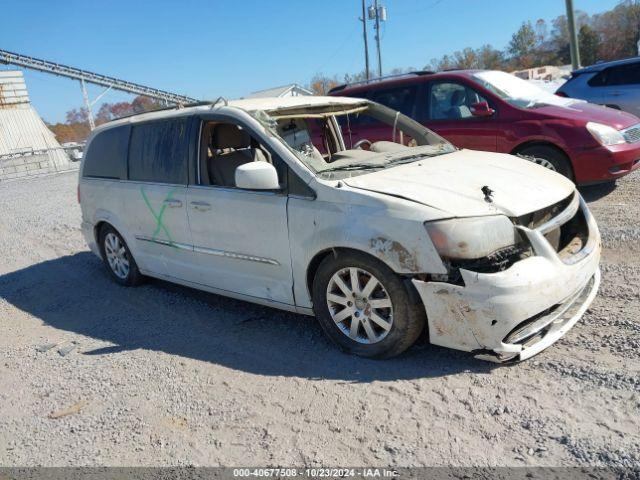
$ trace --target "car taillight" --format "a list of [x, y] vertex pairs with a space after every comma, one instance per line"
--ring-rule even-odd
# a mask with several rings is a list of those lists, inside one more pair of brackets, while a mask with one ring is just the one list
[[559, 91], [554, 94], [560, 97], [563, 97], [568, 98], [568, 95], [565, 93], [561, 91]]
[[78, 183], [77, 190], [77, 200], [79, 204], [81, 200], [80, 193], [80, 187]]

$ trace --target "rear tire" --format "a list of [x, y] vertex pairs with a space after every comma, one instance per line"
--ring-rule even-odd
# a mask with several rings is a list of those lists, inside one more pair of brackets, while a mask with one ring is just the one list
[[570, 163], [566, 156], [563, 153], [552, 147], [544, 145], [538, 145], [525, 148], [517, 153], [518, 155], [523, 157], [528, 160], [555, 171], [572, 180], [573, 182], [573, 171]]
[[124, 286], [134, 286], [140, 284], [143, 278], [133, 257], [126, 243], [122, 237], [114, 228], [109, 225], [105, 225], [100, 229], [99, 241], [99, 245], [103, 261], [112, 278], [118, 283]]
[[[356, 252], [350, 252], [327, 256], [319, 266], [313, 282], [313, 301], [315, 314], [326, 335], [344, 351], [364, 357], [377, 358], [390, 358], [403, 352], [415, 342], [424, 328], [426, 315], [423, 306], [414, 302], [402, 279], [380, 261]], [[356, 284], [355, 290], [353, 286], [354, 280]]]

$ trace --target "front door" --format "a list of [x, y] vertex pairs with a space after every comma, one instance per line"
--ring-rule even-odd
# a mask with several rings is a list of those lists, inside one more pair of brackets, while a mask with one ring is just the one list
[[[273, 156], [241, 127], [235, 124], [210, 122], [203, 127], [203, 142], [208, 142], [201, 151], [198, 169], [200, 174], [196, 184], [187, 188], [187, 209], [192, 243], [194, 248], [191, 281], [217, 289], [286, 304], [293, 305], [292, 276], [287, 219], [287, 197], [284, 191], [253, 191], [236, 188], [234, 172], [238, 165], [251, 161], [268, 161], [274, 163], [280, 161]], [[280, 179], [284, 188], [284, 178]]]
[[497, 132], [499, 127], [497, 113], [490, 117], [477, 117], [472, 114], [472, 104], [487, 101], [473, 89], [461, 83], [450, 81], [439, 81], [430, 83], [427, 106], [428, 112], [426, 126], [445, 138], [458, 148], [464, 148], [487, 151], [497, 151]]

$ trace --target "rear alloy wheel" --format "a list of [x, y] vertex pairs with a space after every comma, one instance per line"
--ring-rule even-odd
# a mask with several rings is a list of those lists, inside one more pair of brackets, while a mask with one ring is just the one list
[[573, 173], [572, 168], [568, 160], [564, 154], [552, 147], [543, 145], [534, 146], [528, 147], [519, 152], [518, 156], [556, 172], [557, 172], [573, 181]]
[[332, 254], [323, 260], [316, 273], [313, 284], [313, 302], [316, 315], [326, 335], [345, 351], [365, 357], [386, 358], [398, 355], [412, 345], [421, 333], [425, 323], [425, 314], [422, 305], [413, 300], [403, 280], [380, 261], [358, 252], [343, 252], [336, 256]]
[[109, 226], [104, 226], [101, 231], [100, 240], [100, 247], [103, 259], [112, 277], [119, 283], [126, 286], [132, 286], [140, 283], [142, 276], [124, 240], [116, 230]]
[[109, 232], [105, 237], [104, 242], [106, 258], [109, 265], [112, 271], [119, 279], [124, 280], [129, 276], [130, 270], [130, 264], [126, 254], [125, 246], [120, 240], [118, 236], [113, 232]]

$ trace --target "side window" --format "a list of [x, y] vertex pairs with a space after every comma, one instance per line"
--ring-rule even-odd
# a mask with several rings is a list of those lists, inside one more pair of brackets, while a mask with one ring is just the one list
[[640, 84], [640, 63], [633, 63], [611, 68], [607, 78], [607, 85], [616, 86]]
[[376, 90], [371, 93], [370, 98], [373, 101], [379, 103], [392, 109], [400, 112], [410, 117], [414, 116], [415, 107], [417, 96], [417, 85], [408, 85], [406, 86], [382, 90]]
[[439, 82], [431, 85], [429, 101], [429, 114], [428, 118], [432, 120], [455, 119], [463, 119], [472, 117], [471, 107], [476, 103], [487, 101], [474, 90], [459, 83], [447, 82]]
[[611, 69], [605, 69], [597, 74], [587, 81], [588, 85], [592, 87], [599, 87], [607, 85], [607, 77], [610, 70]]
[[279, 180], [282, 187], [286, 186], [287, 170], [286, 165], [280, 158], [259, 142], [246, 130], [240, 125], [233, 123], [210, 122], [203, 125], [200, 150], [200, 184], [235, 188], [235, 171], [237, 167], [246, 163], [257, 161], [263, 161], [273, 164], [277, 171]]
[[588, 84], [593, 87], [606, 86], [612, 86], [635, 85], [640, 84], [640, 63], [634, 63], [607, 68], [589, 80]]
[[130, 126], [126, 126], [116, 127], [97, 134], [91, 142], [88, 150], [85, 155], [83, 170], [83, 177], [103, 178], [114, 179], [126, 179], [127, 175], [127, 150], [129, 142]]
[[187, 129], [187, 119], [176, 119], [174, 120], [161, 121], [139, 124], [132, 127], [131, 138], [129, 150], [129, 180], [175, 184], [187, 184], [188, 155], [189, 151]]
[[[377, 90], [373, 90], [365, 94], [359, 94], [358, 97], [367, 98], [375, 102], [414, 118], [414, 114], [416, 110], [416, 105], [418, 85], [409, 85], [407, 86]], [[368, 115], [359, 115], [355, 114], [348, 117], [350, 127], [355, 128], [362, 126], [375, 125], [381, 124]], [[347, 118], [343, 116], [339, 116], [338, 121], [344, 133], [347, 124]]]

